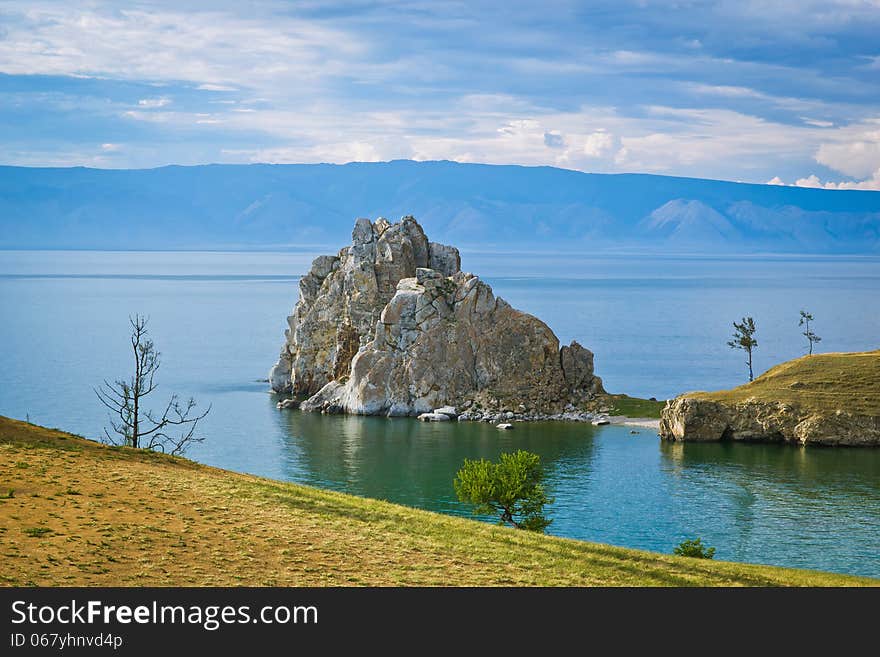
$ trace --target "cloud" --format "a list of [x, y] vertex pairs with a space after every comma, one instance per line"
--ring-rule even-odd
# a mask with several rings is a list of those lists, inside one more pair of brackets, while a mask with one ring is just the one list
[[812, 174], [805, 178], [801, 178], [795, 181], [794, 186], [800, 187], [817, 188], [823, 188], [823, 185], [820, 180], [816, 175]]
[[196, 88], [199, 90], [210, 91], [229, 92], [238, 90], [236, 88], [228, 85], [215, 84], [209, 83], [199, 84]]
[[379, 145], [363, 141], [323, 143], [318, 147], [308, 145], [276, 147], [260, 149], [225, 149], [221, 152], [235, 161], [246, 161], [254, 163], [274, 163], [278, 164], [291, 163], [346, 162], [374, 162], [395, 159], [413, 158], [413, 154], [391, 154]]
[[696, 84], [692, 83], [688, 85], [694, 92], [701, 94], [721, 96], [731, 98], [766, 98], [766, 95], [753, 89], [739, 86]]
[[[203, 160], [332, 161], [414, 158], [550, 165], [594, 171], [638, 171], [759, 181], [770, 179], [807, 180], [818, 162], [840, 173], [838, 184], [867, 184], [879, 166], [871, 134], [880, 85], [871, 67], [877, 63], [875, 19], [862, 2], [842, 3], [833, 0], [773, 3], [664, 3], [642, 0], [637, 4], [597, 0], [588, 20], [574, 3], [558, 3], [550, 13], [540, 6], [518, 5], [514, 16], [501, 15], [487, 3], [351, 3], [328, 8], [317, 3], [256, 2], [183, 3], [166, 0], [121, 4], [103, 0], [7, 0], [3, 5], [0, 51], [0, 90], [43, 83], [64, 86], [66, 97], [48, 102], [38, 93], [2, 96], [0, 121], [13, 122], [30, 109], [41, 118], [19, 138], [40, 144], [39, 125], [55, 125], [59, 152], [92, 154], [96, 145], [110, 138], [126, 144], [107, 161], [136, 163]], [[0, 140], [4, 153], [21, 153]]]
[[559, 132], [554, 131], [552, 132], [545, 132], [543, 137], [545, 146], [552, 148], [563, 148], [565, 145], [565, 139]]
[[594, 158], [601, 158], [606, 156], [614, 146], [614, 140], [612, 136], [603, 130], [600, 130], [586, 135], [583, 145], [583, 152], [587, 157]]
[[864, 180], [858, 181], [852, 181], [833, 183], [826, 183], [824, 187], [835, 189], [864, 190], [880, 190], [880, 168], [878, 168], [872, 175]]
[[171, 103], [170, 99], [166, 97], [161, 97], [159, 98], [152, 98], [142, 99], [138, 100], [138, 106], [146, 108], [159, 108], [164, 107]]
[[512, 120], [501, 126], [497, 130], [498, 134], [516, 137], [533, 133], [541, 128], [540, 122], [534, 119], [518, 119]]
[[147, 111], [129, 110], [122, 113], [122, 116], [128, 119], [153, 123], [169, 123], [176, 117], [183, 116], [183, 115], [170, 112], [157, 112]]
[[[823, 181], [814, 173], [796, 179], [792, 186], [827, 189], [880, 190], [880, 117], [828, 131], [832, 126], [825, 122], [815, 121], [806, 122], [826, 129], [819, 133], [823, 139], [816, 149], [814, 156], [815, 161], [831, 169], [857, 179], [848, 181]], [[767, 184], [786, 185], [779, 176], [775, 176]]]
[[880, 166], [880, 123], [864, 123], [859, 125], [849, 126], [832, 135], [834, 139], [821, 144], [815, 154], [815, 160], [819, 163], [849, 176], [857, 178], [865, 178], [873, 174]]
[[799, 117], [805, 124], [817, 127], [824, 128], [829, 128], [835, 126], [834, 122], [822, 120], [807, 118], [809, 117]]
[[121, 149], [121, 145], [114, 143], [101, 143], [101, 149], [105, 152], [116, 152]]
[[727, 109], [686, 109], [664, 106], [647, 107], [648, 118], [638, 123], [629, 122], [625, 131], [618, 130], [625, 157], [619, 158], [624, 165], [633, 170], [659, 173], [676, 172], [680, 175], [693, 175], [701, 177], [718, 177], [720, 160], [737, 161], [740, 176], [725, 176], [735, 179], [742, 179], [753, 170], [752, 176], [757, 176], [757, 171], [766, 171], [770, 165], [809, 159], [817, 141], [813, 128], [806, 128], [801, 125], [787, 125]]
[[[880, 168], [869, 177], [863, 180], [858, 181], [826, 182], [820, 186], [826, 189], [849, 190], [880, 190]], [[815, 176], [811, 176], [808, 180], [812, 182]]]
[[[847, 181], [837, 182], [829, 181], [823, 182], [816, 174], [810, 174], [809, 176], [797, 179], [794, 183], [788, 186], [836, 190], [875, 190], [880, 191], [880, 168], [868, 178], [860, 181]], [[787, 185], [777, 176], [765, 183], [772, 185]]]
[[257, 17], [217, 10], [207, 11], [172, 9], [170, 3], [150, 7], [118, 9], [114, 3], [96, 2], [81, 6], [50, 2], [8, 2], [4, 7], [6, 35], [0, 42], [0, 71], [12, 75], [74, 75], [97, 76], [129, 80], [190, 81], [203, 91], [225, 91], [286, 81], [315, 82], [323, 75], [345, 74], [347, 62], [354, 61], [364, 48], [358, 37], [320, 21], [282, 15]]

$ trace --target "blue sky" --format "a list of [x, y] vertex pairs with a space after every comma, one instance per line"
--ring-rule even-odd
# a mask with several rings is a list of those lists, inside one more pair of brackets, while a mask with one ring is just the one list
[[669, 2], [445, 2], [293, 2], [254, 0], [247, 2], [134, 2], [6, 0], [0, 4], [0, 163], [38, 166], [144, 167], [215, 162], [344, 162], [413, 158], [555, 166], [597, 172], [643, 172], [761, 182], [880, 189], [880, 0]]

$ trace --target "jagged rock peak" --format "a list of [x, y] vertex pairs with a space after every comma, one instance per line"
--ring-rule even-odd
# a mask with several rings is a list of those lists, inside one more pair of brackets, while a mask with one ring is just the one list
[[593, 354], [575, 342], [560, 349], [559, 341], [547, 325], [494, 296], [491, 287], [473, 274], [461, 272], [458, 249], [428, 241], [420, 225], [410, 216], [397, 223], [357, 219], [350, 245], [337, 255], [318, 258], [300, 284], [300, 298], [291, 317], [281, 358], [269, 375], [274, 389], [309, 396], [300, 407], [304, 410], [390, 415], [416, 415], [441, 406], [465, 404], [496, 410], [525, 407], [537, 412], [557, 412], [571, 403], [580, 404], [602, 390], [600, 381], [593, 373]]
[[460, 256], [457, 248], [429, 241], [419, 223], [411, 216], [405, 216], [397, 224], [380, 217], [374, 223], [365, 218], [356, 219], [351, 245], [340, 250], [337, 255], [324, 255], [314, 259], [311, 270], [299, 281], [300, 297], [291, 316], [287, 318], [288, 326], [279, 360], [270, 372], [269, 379], [273, 390], [303, 395], [313, 394], [329, 382], [347, 375], [353, 357], [359, 348], [371, 340], [374, 327], [385, 305], [394, 295], [400, 279], [415, 277], [417, 268], [430, 268], [448, 276], [460, 271]]

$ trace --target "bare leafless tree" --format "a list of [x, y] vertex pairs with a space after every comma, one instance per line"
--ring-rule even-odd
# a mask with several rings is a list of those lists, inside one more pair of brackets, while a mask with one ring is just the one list
[[144, 409], [145, 398], [156, 390], [155, 376], [160, 366], [160, 354], [147, 334], [148, 318], [138, 315], [129, 318], [132, 329], [130, 340], [134, 362], [134, 373], [129, 380], [118, 379], [111, 383], [105, 379], [102, 385], [94, 390], [101, 403], [109, 409], [112, 432], [104, 427], [105, 443], [156, 450], [175, 455], [182, 454], [193, 443], [201, 442], [205, 439], [195, 434], [198, 423], [212, 410], [210, 406], [201, 414], [197, 413], [195, 400], [191, 398], [182, 403], [176, 394], [172, 395], [160, 413]]

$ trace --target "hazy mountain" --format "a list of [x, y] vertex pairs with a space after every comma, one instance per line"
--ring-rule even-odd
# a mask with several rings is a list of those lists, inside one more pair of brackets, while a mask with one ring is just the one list
[[547, 167], [496, 166], [447, 162], [395, 162], [336, 165], [212, 165], [135, 170], [0, 167], [0, 248], [100, 248], [104, 249], [279, 248], [300, 244], [345, 244], [356, 217], [416, 215], [432, 239], [467, 247], [595, 249], [616, 247], [676, 251], [750, 251], [834, 253], [880, 253], [880, 192], [838, 191], [749, 184], [637, 174], [590, 174]]

